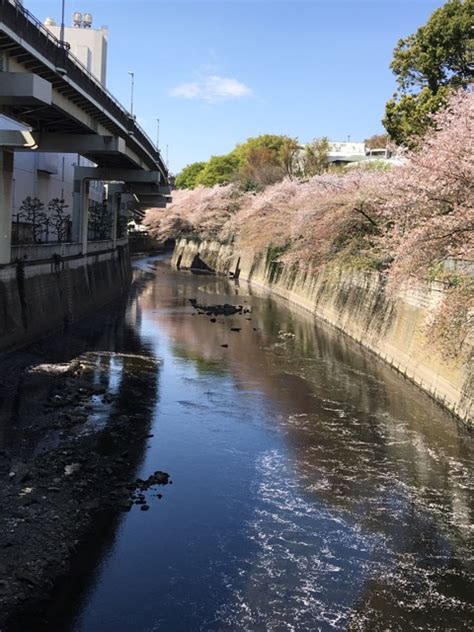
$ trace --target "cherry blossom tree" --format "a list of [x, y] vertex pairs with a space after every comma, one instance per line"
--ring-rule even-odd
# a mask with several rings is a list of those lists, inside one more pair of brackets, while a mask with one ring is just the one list
[[174, 192], [174, 203], [166, 209], [150, 211], [146, 220], [150, 233], [161, 239], [172, 239], [184, 234], [192, 234], [198, 237], [225, 240], [236, 238], [242, 247], [263, 253], [270, 245], [278, 248], [282, 259], [294, 265], [316, 268], [326, 264], [358, 262], [387, 272], [393, 284], [426, 279], [449, 258], [474, 260], [474, 151], [474, 94], [462, 90], [452, 96], [446, 109], [434, 116], [433, 127], [417, 149], [403, 154], [395, 167], [387, 170], [352, 169], [345, 172], [317, 175], [305, 181], [287, 179], [268, 186], [262, 192], [244, 192], [234, 185]]
[[386, 226], [383, 247], [395, 257], [391, 275], [402, 278], [425, 276], [430, 269], [449, 258], [474, 259], [474, 94], [461, 90], [451, 98], [446, 109], [434, 115], [435, 129], [429, 132], [417, 150], [406, 154], [404, 163], [387, 174], [380, 187], [380, 197], [384, 200], [381, 209]]

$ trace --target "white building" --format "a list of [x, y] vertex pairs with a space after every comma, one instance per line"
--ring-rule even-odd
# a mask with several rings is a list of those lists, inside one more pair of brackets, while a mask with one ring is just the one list
[[[13, 239], [18, 242], [28, 238], [28, 229], [21, 212], [22, 203], [27, 197], [38, 198], [44, 205], [46, 213], [49, 201], [55, 199], [65, 200], [65, 215], [71, 217], [73, 204], [74, 166], [92, 166], [91, 162], [77, 154], [58, 154], [28, 151], [15, 151], [14, 156], [14, 165], [11, 208], [12, 206]], [[64, 30], [64, 40], [70, 44], [71, 51], [101, 84], [105, 86], [106, 76], [108, 33], [107, 27], [92, 29], [92, 16], [86, 13], [87, 24], [82, 16], [80, 24], [76, 21], [76, 26], [67, 26]], [[104, 195], [103, 183], [91, 182], [89, 197], [94, 202], [102, 202]], [[0, 115], [0, 129], [21, 129], [21, 125]], [[59, 38], [60, 28], [51, 18], [47, 18], [44, 23], [52, 33]], [[46, 227], [41, 239], [52, 241], [56, 235]], [[75, 13], [73, 20], [80, 14]]]
[[337, 141], [329, 143], [329, 149], [328, 160], [330, 164], [346, 164], [360, 161], [366, 159], [366, 150], [364, 142]]
[[[87, 69], [92, 74], [97, 78], [104, 87], [106, 86], [108, 33], [107, 26], [102, 26], [98, 29], [92, 28], [92, 14], [76, 12], [73, 15], [73, 25], [64, 27], [64, 40], [70, 44], [70, 51]], [[61, 28], [52, 18], [46, 18], [44, 24], [59, 40]]]
[[[328, 163], [331, 165], [345, 165], [356, 166], [360, 161], [371, 162], [384, 162], [390, 165], [400, 163], [393, 155], [391, 150], [383, 147], [374, 149], [369, 149], [364, 142], [338, 141], [329, 141]], [[300, 155], [303, 156], [303, 149]]]

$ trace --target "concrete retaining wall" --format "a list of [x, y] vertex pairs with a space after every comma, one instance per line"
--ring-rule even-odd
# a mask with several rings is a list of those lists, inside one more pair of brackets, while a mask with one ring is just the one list
[[[253, 253], [240, 250], [236, 245], [182, 239], [176, 243], [172, 264], [181, 269], [206, 266], [219, 273], [240, 278], [267, 289], [308, 310], [353, 338], [382, 358], [469, 425], [474, 424], [474, 369], [471, 352], [469, 360], [462, 363], [446, 360], [427, 338], [428, 325], [438, 304], [443, 299], [444, 287], [435, 283], [405, 290], [396, 296], [387, 296], [383, 275], [376, 272], [334, 270], [312, 275], [301, 272]], [[474, 333], [470, 343], [474, 349]]]
[[130, 286], [131, 272], [129, 253], [125, 245], [113, 251], [98, 253], [91, 253], [85, 257], [79, 256], [56, 262], [19, 262], [0, 267], [0, 350], [2, 351], [21, 346], [50, 331], [67, 326], [88, 313], [106, 304], [121, 295]]

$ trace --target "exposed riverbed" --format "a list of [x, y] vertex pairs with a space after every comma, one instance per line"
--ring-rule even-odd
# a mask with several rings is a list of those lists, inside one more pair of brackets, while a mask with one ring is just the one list
[[[76, 331], [37, 344], [14, 363], [20, 373], [27, 366], [68, 364], [79, 356], [83, 372], [90, 366], [84, 398], [71, 402], [73, 423], [34, 428], [37, 403], [60, 407], [53, 384], [36, 383], [37, 393], [23, 390], [10, 398], [3, 394], [1, 449], [23, 464], [68, 442], [84, 442], [87, 450], [99, 435], [102, 451], [110, 459], [103, 479], [121, 485], [159, 470], [171, 473], [172, 485], [145, 490], [146, 512], [139, 503], [123, 513], [124, 496], [101, 492], [102, 523], [91, 531], [66, 581], [55, 587], [55, 600], [33, 611], [22, 631], [121, 632], [254, 631], [381, 630], [472, 630], [474, 622], [473, 436], [422, 392], [348, 338], [289, 305], [219, 277], [172, 271], [163, 260], [149, 259], [136, 263], [136, 283], [126, 306], [118, 306], [103, 319], [82, 323]], [[47, 486], [32, 506], [16, 517], [23, 535], [48, 497]], [[230, 315], [198, 313], [189, 299], [202, 306], [229, 304], [244, 306], [240, 313]], [[61, 471], [77, 462], [72, 451], [62, 456]], [[61, 496], [65, 502], [85, 502], [72, 488], [71, 497]], [[12, 373], [12, 358], [4, 365], [4, 384]], [[96, 482], [91, 473], [89, 493], [94, 502]], [[63, 487], [58, 473], [49, 488]], [[89, 462], [83, 454], [78, 463], [86, 468]], [[100, 458], [89, 465], [100, 469]], [[4, 472], [7, 481], [12, 463]]]

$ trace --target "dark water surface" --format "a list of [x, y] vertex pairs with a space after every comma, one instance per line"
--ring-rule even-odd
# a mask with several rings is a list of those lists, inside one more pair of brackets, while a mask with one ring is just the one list
[[[137, 265], [146, 277], [139, 292], [132, 292], [126, 314], [127, 337], [121, 339], [120, 352], [127, 352], [127, 339], [133, 339], [133, 354], [140, 350], [157, 361], [157, 387], [150, 395], [154, 404], [149, 437], [140, 471], [144, 477], [157, 468], [169, 472], [173, 482], [145, 513], [137, 507], [122, 516], [93, 553], [70, 606], [50, 628], [79, 632], [226, 631], [387, 630], [472, 630], [474, 626], [472, 437], [420, 391], [359, 346], [328, 327], [270, 297], [252, 295], [248, 287], [214, 277], [171, 271], [164, 262], [146, 259]], [[252, 307], [252, 314], [217, 319], [213, 324], [206, 315], [193, 315], [189, 297], [203, 304], [234, 303]], [[111, 356], [109, 387], [118, 389], [122, 359]], [[118, 350], [113, 331], [99, 350]]]

